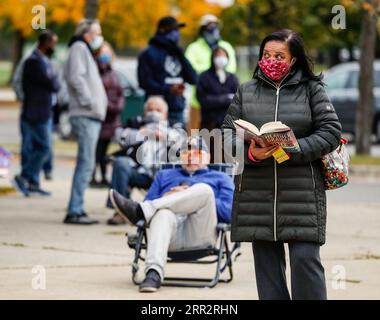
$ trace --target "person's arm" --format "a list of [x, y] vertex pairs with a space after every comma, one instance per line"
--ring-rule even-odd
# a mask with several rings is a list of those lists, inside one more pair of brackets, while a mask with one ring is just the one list
[[187, 58], [182, 54], [180, 59], [182, 64], [182, 74], [185, 82], [191, 84], [196, 84], [197, 80], [198, 77], [196, 72]]
[[338, 147], [341, 137], [341, 132], [342, 128], [337, 115], [328, 97], [322, 84], [317, 82], [310, 91], [310, 106], [312, 115], [313, 129], [313, 133], [306, 137], [298, 139], [301, 150], [301, 152], [293, 154], [290, 161], [304, 161], [308, 162], [318, 159], [334, 150]]
[[156, 176], [153, 182], [146, 195], [144, 200], [153, 200], [159, 198], [161, 195], [161, 181], [163, 174], [162, 176], [162, 171], [159, 171]]
[[57, 79], [55, 75], [49, 76], [47, 71], [42, 62], [35, 59], [26, 59], [24, 67], [23, 76], [26, 81], [32, 81], [39, 84], [47, 89], [52, 92], [58, 92], [60, 86]]
[[76, 93], [79, 102], [82, 107], [87, 107], [91, 106], [92, 102], [92, 94], [88, 86], [88, 80], [86, 79], [87, 71], [87, 66], [88, 52], [85, 51], [89, 49], [83, 44], [78, 42], [73, 45], [69, 53], [68, 62], [67, 60], [68, 66], [66, 70], [66, 77], [67, 83]]
[[227, 71], [234, 74], [235, 72], [236, 74], [237, 69], [236, 54], [234, 49], [232, 45], [229, 43], [225, 41], [223, 46], [226, 50], [228, 52], [229, 60], [227, 65], [226, 70]]
[[122, 131], [119, 142], [120, 145], [125, 148], [139, 144], [143, 142], [148, 138], [152, 138], [152, 136], [154, 133], [151, 129], [145, 127], [143, 127], [139, 129], [127, 128]]
[[223, 177], [219, 183], [219, 187], [217, 195], [215, 197], [218, 218], [218, 222], [231, 223], [232, 206], [233, 200], [234, 188], [234, 184], [231, 178], [227, 175], [223, 173]]
[[156, 81], [154, 73], [155, 71], [151, 65], [150, 57], [147, 51], [145, 51], [138, 57], [138, 79], [140, 87], [146, 91], [150, 95], [169, 95], [171, 86], [167, 84]]

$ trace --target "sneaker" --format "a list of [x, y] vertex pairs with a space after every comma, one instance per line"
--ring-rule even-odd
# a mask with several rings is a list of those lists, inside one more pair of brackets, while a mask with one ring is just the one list
[[29, 197], [30, 195], [28, 187], [28, 183], [25, 179], [18, 175], [17, 174], [14, 178], [14, 185], [17, 190], [22, 193], [25, 197]]
[[145, 278], [139, 287], [139, 292], [155, 292], [160, 288], [161, 284], [161, 278], [157, 271], [153, 269], [150, 269], [147, 273]]
[[117, 213], [115, 213], [112, 218], [108, 219], [107, 222], [108, 225], [122, 225], [126, 224], [126, 222], [124, 218], [122, 217]]
[[97, 224], [98, 222], [98, 221], [89, 217], [88, 216], [87, 214], [83, 212], [84, 213], [78, 214], [72, 214], [68, 213], [65, 218], [63, 222], [63, 223], [68, 224], [88, 225]]
[[30, 195], [33, 195], [42, 196], [46, 197], [51, 196], [51, 192], [42, 189], [38, 186], [36, 186], [30, 185], [29, 190], [28, 188]]
[[113, 206], [117, 213], [129, 224], [134, 225], [140, 220], [144, 219], [144, 214], [143, 216], [142, 210], [138, 202], [128, 199], [124, 197], [114, 189], [110, 189], [110, 198]]

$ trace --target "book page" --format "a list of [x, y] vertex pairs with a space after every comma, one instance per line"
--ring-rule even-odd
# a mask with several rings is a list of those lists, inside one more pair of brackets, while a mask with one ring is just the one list
[[259, 129], [253, 124], [247, 121], [240, 119], [236, 120], [235, 119], [234, 123], [244, 130], [248, 130], [257, 135], [261, 134], [260, 133]]
[[289, 127], [284, 124], [280, 121], [276, 121], [272, 122], [269, 122], [264, 124], [260, 129], [260, 133], [261, 135], [266, 133], [277, 132], [282, 132], [289, 131], [290, 129]]

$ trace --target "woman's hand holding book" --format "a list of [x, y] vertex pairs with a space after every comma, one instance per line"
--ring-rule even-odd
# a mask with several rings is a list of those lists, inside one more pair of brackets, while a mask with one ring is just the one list
[[251, 139], [249, 150], [251, 154], [255, 160], [264, 160], [271, 157], [274, 152], [278, 149], [278, 146], [261, 147], [257, 146], [254, 139]]

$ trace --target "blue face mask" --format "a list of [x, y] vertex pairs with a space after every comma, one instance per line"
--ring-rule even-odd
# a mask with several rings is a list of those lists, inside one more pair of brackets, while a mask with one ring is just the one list
[[180, 34], [179, 30], [178, 30], [174, 29], [176, 30], [172, 30], [166, 33], [165, 34], [165, 38], [169, 40], [174, 43], [178, 43], [180, 39]]
[[217, 45], [218, 41], [221, 39], [220, 32], [218, 27], [214, 27], [214, 28], [204, 31], [204, 38], [208, 44], [212, 47]]
[[110, 64], [111, 60], [112, 60], [112, 56], [110, 54], [104, 53], [102, 54], [100, 54], [97, 59], [98, 59], [98, 61], [102, 64], [106, 65]]

